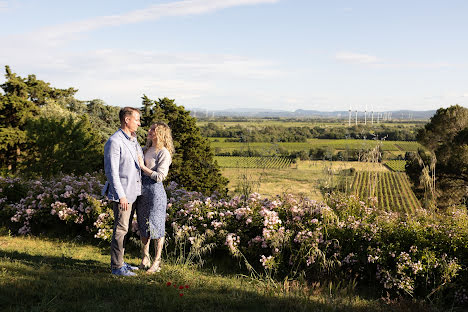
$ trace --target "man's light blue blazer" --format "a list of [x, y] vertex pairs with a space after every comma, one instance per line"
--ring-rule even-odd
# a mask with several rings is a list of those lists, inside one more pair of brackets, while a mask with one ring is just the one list
[[143, 155], [142, 149], [138, 143], [134, 144], [131, 142], [121, 129], [120, 129], [109, 138], [104, 147], [104, 165], [107, 181], [102, 191], [102, 195], [107, 195], [108, 200], [119, 201], [120, 198], [126, 197], [129, 203], [133, 203], [141, 193], [141, 171], [138, 162], [137, 153]]

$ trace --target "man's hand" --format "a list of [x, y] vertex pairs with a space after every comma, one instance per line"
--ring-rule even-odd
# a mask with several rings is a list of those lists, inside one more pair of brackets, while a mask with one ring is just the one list
[[122, 209], [126, 211], [127, 210], [128, 210], [129, 205], [127, 200], [126, 197], [122, 197], [124, 198], [120, 198], [120, 205]]

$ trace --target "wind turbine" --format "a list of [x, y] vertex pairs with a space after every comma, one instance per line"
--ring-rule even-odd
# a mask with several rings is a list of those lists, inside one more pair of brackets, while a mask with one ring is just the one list
[[367, 104], [366, 102], [365, 113], [365, 119], [364, 117], [365, 121], [364, 119], [365, 122], [364, 122], [366, 126], [367, 122]]
[[348, 125], [350, 128], [351, 122], [351, 103], [349, 106], [349, 112]]

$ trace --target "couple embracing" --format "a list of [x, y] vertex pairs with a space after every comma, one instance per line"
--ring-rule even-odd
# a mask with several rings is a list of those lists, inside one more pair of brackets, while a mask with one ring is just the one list
[[[140, 113], [138, 109], [130, 107], [123, 107], [119, 113], [121, 127], [109, 138], [104, 147], [104, 164], [107, 181], [102, 191], [113, 204], [114, 224], [111, 245], [111, 271], [113, 275], [133, 276], [135, 270], [148, 268], [147, 272], [151, 273], [160, 271], [161, 255], [164, 243], [167, 197], [162, 182], [166, 178], [174, 151], [170, 127], [161, 121], [152, 125], [148, 131], [146, 146], [142, 149], [136, 138], [136, 132], [140, 124]], [[135, 211], [137, 215], [138, 227], [141, 239], [142, 257], [140, 266], [136, 267], [124, 262], [124, 252], [127, 233]], [[155, 261], [151, 264], [149, 253], [151, 238], [155, 243]]]

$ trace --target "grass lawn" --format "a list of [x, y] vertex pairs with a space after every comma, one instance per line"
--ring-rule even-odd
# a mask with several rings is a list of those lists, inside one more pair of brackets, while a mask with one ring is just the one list
[[[364, 299], [345, 287], [312, 287], [292, 281], [269, 283], [243, 276], [215, 274], [213, 269], [198, 270], [191, 267], [165, 263], [161, 272], [151, 275], [141, 272], [135, 277], [115, 277], [110, 274], [109, 265], [109, 246], [98, 247], [81, 242], [29, 237], [11, 237], [3, 232], [0, 238], [0, 311], [433, 311], [426, 305], [405, 301], [385, 303], [379, 299]], [[168, 282], [178, 285], [190, 285], [182, 291], [166, 284]], [[131, 255], [126, 260], [133, 264], [137, 264], [139, 259]], [[237, 265], [237, 260], [232, 260], [232, 265]]]

